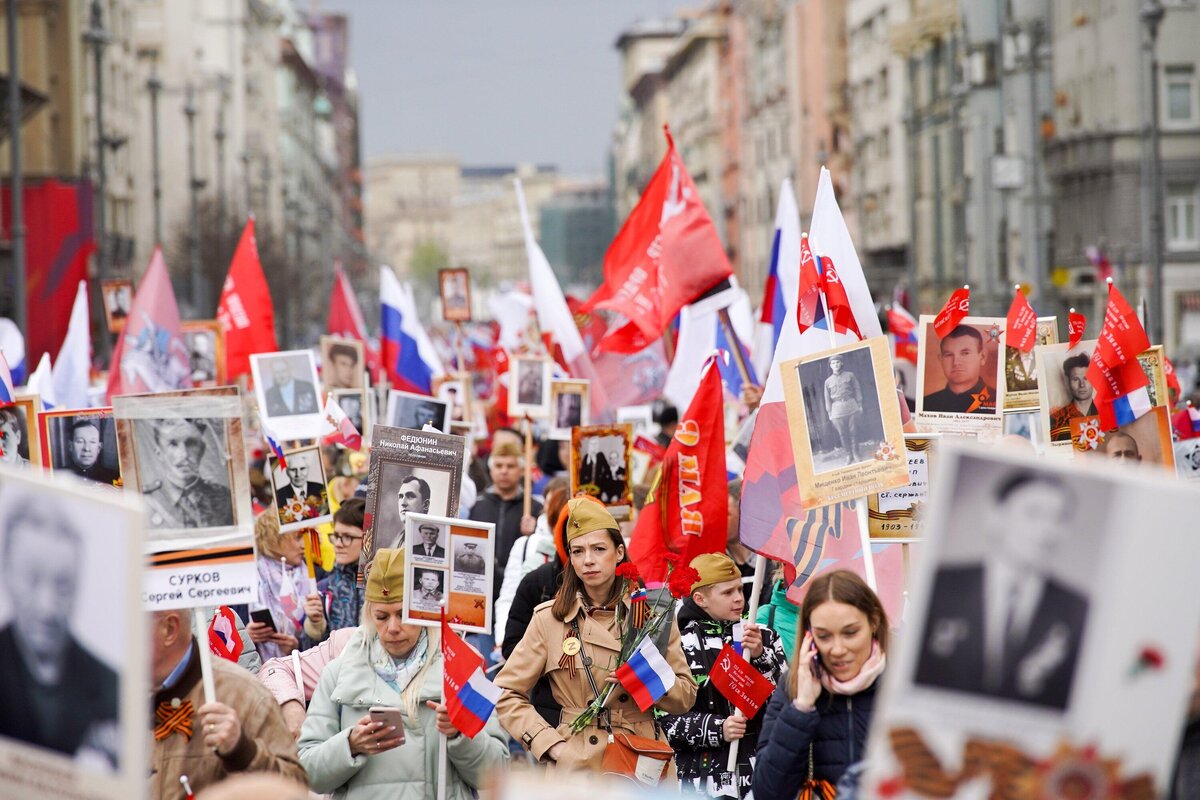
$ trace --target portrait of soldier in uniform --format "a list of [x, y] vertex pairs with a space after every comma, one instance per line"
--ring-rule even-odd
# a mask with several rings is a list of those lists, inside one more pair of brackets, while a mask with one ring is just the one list
[[484, 575], [486, 571], [486, 561], [479, 551], [479, 543], [472, 541], [461, 542], [456, 550], [454, 562], [454, 570], [479, 575]]
[[[221, 484], [201, 476], [201, 466], [208, 448], [207, 438], [219, 443], [224, 437], [224, 424], [219, 420], [171, 418], [139, 421], [137, 433], [144, 459], [139, 475], [143, 477], [141, 490], [149, 511], [150, 528], [204, 528], [232, 526], [235, 520], [229, 483]], [[141, 438], [147, 434], [150, 440], [142, 442]]]
[[52, 417], [47, 422], [50, 439], [51, 464], [54, 469], [67, 471], [87, 481], [110, 486], [119, 482], [120, 474], [116, 466], [117, 458], [112, 421], [109, 416], [93, 413]]

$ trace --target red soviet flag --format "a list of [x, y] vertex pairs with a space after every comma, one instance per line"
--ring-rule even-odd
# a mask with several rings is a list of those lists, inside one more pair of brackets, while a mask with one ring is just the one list
[[709, 681], [725, 698], [748, 718], [753, 718], [761, 707], [769, 698], [775, 686], [756, 669], [727, 642], [718, 655], [715, 663], [709, 674]]
[[847, 292], [839, 277], [832, 259], [828, 257], [818, 257], [822, 268], [821, 273], [821, 285], [826, 298], [829, 314], [832, 319], [834, 331], [840, 333], [854, 333], [860, 340], [862, 337]]
[[270, 353], [278, 350], [274, 327], [274, 310], [267, 282], [263, 273], [257, 250], [254, 217], [247, 222], [232, 260], [217, 309], [217, 318], [224, 330], [227, 368], [226, 375], [231, 384], [240, 375], [250, 373], [249, 355], [256, 353]]
[[132, 305], [113, 354], [106, 393], [109, 400], [115, 395], [153, 393], [190, 388], [192, 384], [187, 347], [183, 340], [179, 310], [161, 248], [156, 246], [149, 265], [138, 286]]
[[797, 323], [801, 333], [815, 325], [821, 313], [821, 303], [822, 277], [809, 244], [807, 234], [803, 234], [800, 243], [800, 262], [799, 289], [797, 303]]
[[725, 551], [728, 520], [728, 484], [725, 459], [723, 389], [719, 370], [714, 360], [710, 362], [701, 378], [700, 384], [667, 449], [659, 476], [638, 518], [629, 546], [629, 554], [646, 582], [665, 581], [667, 571], [665, 555], [668, 551], [681, 554], [686, 565], [695, 555]]
[[1148, 384], [1148, 379], [1135, 358], [1150, 347], [1149, 339], [1134, 310], [1115, 286], [1109, 283], [1109, 293], [1100, 335], [1089, 366], [1088, 379], [1100, 394], [1115, 398]]
[[1018, 287], [1015, 292], [1013, 301], [1007, 314], [1005, 346], [1013, 347], [1022, 352], [1030, 352], [1036, 343], [1037, 325], [1036, 315], [1023, 292]]
[[1074, 308], [1069, 309], [1068, 322], [1069, 348], [1073, 350], [1083, 338], [1086, 327], [1086, 316], [1080, 313], [1076, 312]]
[[638, 202], [607, 251], [604, 260], [604, 282], [586, 303], [583, 310], [605, 309], [620, 313], [629, 320], [625, 325], [610, 329], [598, 344], [598, 349], [635, 353], [660, 336], [677, 312], [733, 273], [713, 221], [705, 209], [694, 184], [674, 146], [669, 130], [665, 130], [668, 146], [666, 154]]
[[935, 319], [933, 324], [935, 332], [939, 338], [945, 338], [969, 313], [969, 286], [964, 285], [963, 287], [955, 290]]
[[327, 330], [330, 335], [360, 341], [364, 347], [368, 371], [373, 375], [377, 374], [379, 357], [368, 336], [365, 321], [355, 294], [339, 262], [334, 263], [334, 282], [331, 295], [327, 326]]

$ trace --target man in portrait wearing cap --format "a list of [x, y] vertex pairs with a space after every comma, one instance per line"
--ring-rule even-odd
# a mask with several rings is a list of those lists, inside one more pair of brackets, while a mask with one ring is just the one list
[[[765, 709], [750, 719], [734, 713], [734, 706], [708, 681], [708, 673], [724, 646], [735, 642], [735, 624], [744, 626], [741, 642], [743, 655], [770, 683], [778, 683], [788, 661], [780, 637], [772, 630], [741, 619], [746, 599], [742, 590], [742, 574], [733, 560], [723, 552], [696, 556], [690, 564], [701, 576], [693, 583], [691, 597], [684, 600], [678, 614], [681, 646], [698, 687], [696, 701], [688, 713], [663, 717], [663, 726], [668, 742], [675, 750], [680, 781], [693, 791], [711, 796], [723, 794], [733, 787], [737, 798], [745, 796], [751, 788], [754, 753]], [[737, 776], [727, 770], [730, 742], [740, 740]]]
[[70, 462], [68, 466], [74, 474], [86, 480], [110, 486], [116, 483], [120, 476], [117, 471], [104, 465], [102, 460], [103, 442], [100, 419], [91, 416], [73, 419], [70, 426], [70, 438], [67, 448]]
[[414, 556], [419, 559], [435, 560], [441, 562], [445, 557], [445, 548], [438, 544], [440, 532], [438, 525], [431, 523], [423, 523], [418, 526], [418, 532], [421, 537], [421, 542], [414, 545]]
[[454, 570], [473, 574], [484, 575], [486, 571], [486, 561], [478, 551], [478, 543], [469, 541], [463, 543], [455, 554]]
[[228, 489], [208, 481], [200, 476], [200, 465], [206, 450], [204, 435], [207, 424], [200, 420], [172, 418], [151, 421], [154, 453], [157, 457], [162, 477], [143, 486], [142, 493], [149, 508], [151, 528], [198, 528], [231, 526], [234, 522], [231, 494]]
[[191, 611], [173, 610], [151, 613], [151, 725], [153, 736], [148, 796], [165, 800], [182, 800], [186, 796], [179, 779], [185, 774], [192, 789], [197, 792], [234, 774], [256, 772], [274, 773], [304, 785], [307, 779], [298, 758], [295, 742], [271, 693], [249, 671], [219, 657], [210, 660], [216, 696], [215, 702], [205, 702], [199, 646], [193, 634]]

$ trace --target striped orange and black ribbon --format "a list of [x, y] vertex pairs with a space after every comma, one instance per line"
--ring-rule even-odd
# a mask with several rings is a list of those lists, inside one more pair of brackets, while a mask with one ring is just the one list
[[193, 708], [191, 701], [185, 701], [176, 707], [166, 700], [158, 704], [155, 712], [157, 724], [154, 730], [155, 741], [161, 741], [177, 731], [189, 741], [193, 734], [193, 726], [192, 722]]

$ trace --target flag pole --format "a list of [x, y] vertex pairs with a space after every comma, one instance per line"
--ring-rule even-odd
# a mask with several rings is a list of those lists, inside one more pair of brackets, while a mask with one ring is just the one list
[[[746, 613], [746, 618], [753, 622], [758, 614], [758, 601], [762, 595], [762, 583], [767, 571], [767, 557], [761, 553], [756, 553], [754, 559], [754, 583], [750, 584], [750, 603]], [[738, 781], [738, 751], [743, 740], [737, 739], [730, 742], [730, 759], [725, 766], [725, 772], [732, 772], [734, 782]], [[733, 715], [743, 717], [742, 709], [733, 709]], [[724, 313], [724, 307], [720, 310]]]
[[216, 702], [215, 689], [212, 666], [211, 653], [207, 639], [207, 622], [208, 616], [205, 608], [198, 607], [193, 609], [193, 626], [198, 648], [202, 675], [202, 680], [205, 704]]
[[[455, 352], [458, 363], [458, 368], [463, 385], [463, 409], [464, 421], [473, 424], [472, 404], [473, 386], [473, 377], [466, 365], [463, 344], [464, 334], [461, 321], [455, 321], [456, 336], [455, 341]], [[450, 413], [454, 413], [451, 408]]]
[[532, 429], [530, 417], [526, 414], [523, 420], [524, 446], [524, 455], [523, 516], [529, 516], [531, 512], [532, 496], [532, 464], [533, 456]]
[[718, 310], [719, 320], [732, 347], [734, 361], [744, 384], [754, 384], [745, 360], [741, 342], [731, 321], [727, 307]]
[[[446, 800], [447, 790], [448, 752], [448, 739], [445, 733], [439, 733], [438, 777], [437, 778], [437, 796], [438, 800]], [[447, 700], [445, 690], [445, 682], [443, 679], [442, 683], [441, 700], [441, 705], [445, 706]]]

